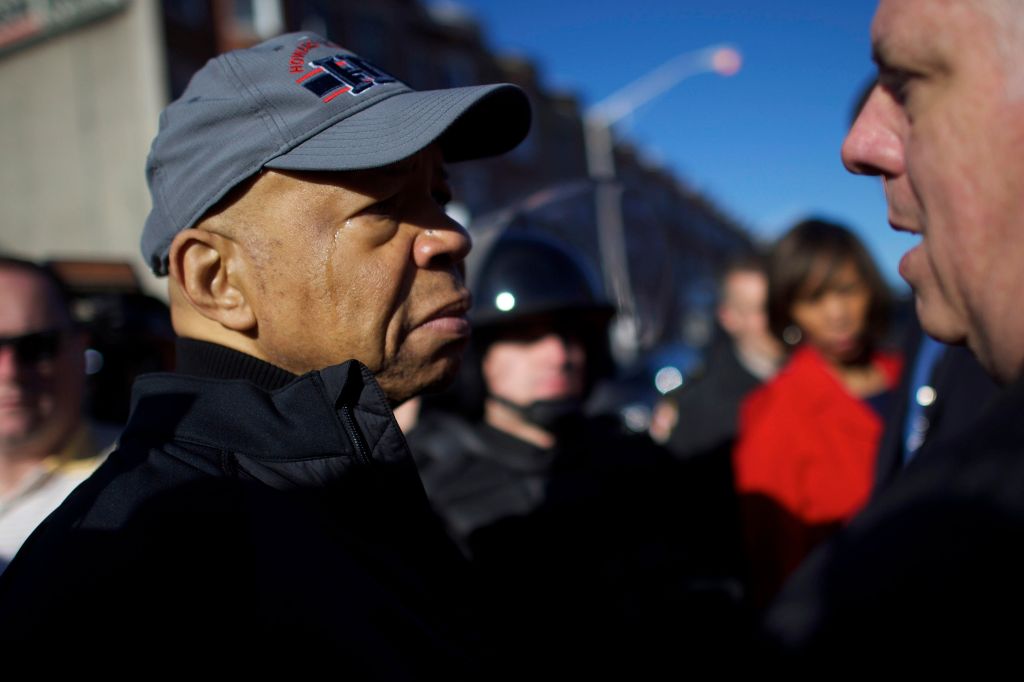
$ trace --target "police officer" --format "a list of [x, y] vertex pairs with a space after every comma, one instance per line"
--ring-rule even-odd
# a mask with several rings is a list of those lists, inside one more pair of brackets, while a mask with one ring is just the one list
[[655, 642], [678, 629], [665, 623], [679, 620], [693, 594], [687, 581], [699, 572], [691, 564], [693, 540], [685, 531], [683, 501], [689, 500], [679, 466], [646, 437], [626, 433], [615, 417], [585, 417], [583, 405], [595, 382], [611, 371], [606, 331], [613, 312], [584, 262], [560, 244], [539, 234], [508, 232], [499, 238], [470, 274], [476, 303], [472, 314], [475, 360], [465, 362], [476, 376], [463, 380], [463, 410], [426, 410], [409, 437], [430, 501], [475, 566], [499, 641], [516, 654], [509, 665], [528, 669], [538, 660], [556, 660], [574, 673], [624, 665], [651, 661], [666, 649]]

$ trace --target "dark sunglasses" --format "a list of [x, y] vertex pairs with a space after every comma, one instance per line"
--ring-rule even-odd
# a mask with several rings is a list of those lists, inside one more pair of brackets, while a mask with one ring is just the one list
[[18, 363], [25, 365], [31, 365], [52, 359], [59, 353], [65, 333], [64, 329], [50, 329], [19, 336], [5, 337], [0, 337], [0, 350], [8, 346], [12, 348]]

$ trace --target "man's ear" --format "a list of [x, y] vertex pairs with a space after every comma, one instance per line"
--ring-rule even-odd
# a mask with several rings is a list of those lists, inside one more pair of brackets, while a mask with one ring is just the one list
[[227, 237], [206, 230], [193, 228], [178, 233], [172, 243], [169, 253], [169, 275], [177, 284], [180, 291], [198, 313], [228, 329], [244, 333], [251, 331], [257, 326], [257, 320], [246, 294], [246, 289], [243, 275], [246, 271], [243, 256], [236, 242]]

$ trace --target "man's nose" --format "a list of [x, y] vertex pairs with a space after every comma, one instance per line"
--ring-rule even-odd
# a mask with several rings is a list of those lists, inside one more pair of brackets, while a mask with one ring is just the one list
[[903, 147], [900, 130], [902, 113], [890, 94], [877, 84], [873, 89], [847, 135], [841, 150], [843, 163], [849, 171], [856, 174], [893, 177], [904, 173]]
[[472, 243], [469, 234], [463, 226], [439, 209], [440, 216], [431, 221], [429, 226], [423, 227], [417, 237], [414, 252], [414, 258], [417, 265], [422, 268], [444, 268], [461, 263], [469, 253]]

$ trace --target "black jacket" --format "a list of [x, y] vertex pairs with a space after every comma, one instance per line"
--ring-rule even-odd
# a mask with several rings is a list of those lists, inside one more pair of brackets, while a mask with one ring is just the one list
[[666, 399], [674, 402], [678, 411], [678, 421], [665, 446], [678, 457], [685, 458], [722, 454], [727, 458], [738, 433], [738, 416], [741, 403], [748, 394], [762, 384], [761, 380], [749, 372], [740, 362], [730, 339], [724, 338], [711, 347], [705, 366], [687, 380], [682, 387], [668, 395]]
[[[970, 351], [964, 347], [950, 347], [945, 349], [929, 375], [928, 384], [937, 392], [934, 401], [922, 410], [922, 417], [927, 420], [926, 436], [916, 456], [927, 456], [927, 451], [936, 443], [958, 435], [971, 426], [998, 393], [998, 387], [988, 376]], [[898, 405], [888, 415], [877, 457], [874, 494], [889, 484], [903, 469], [904, 432], [909, 409], [909, 401], [915, 399], [910, 394], [914, 364], [921, 345], [923, 332], [915, 315], [912, 320], [904, 347], [905, 362], [902, 380], [895, 394]]]
[[764, 623], [771, 645], [800, 660], [849, 660], [853, 654], [860, 665], [893, 659], [921, 666], [945, 665], [954, 660], [978, 662], [1015, 657], [1024, 631], [1019, 619], [1024, 607], [1024, 448], [1024, 379], [1001, 393], [971, 429], [955, 438], [937, 443], [923, 456], [916, 457], [840, 534], [810, 557], [791, 580], [769, 612]]
[[481, 422], [469, 422], [455, 415], [435, 411], [424, 416], [408, 438], [432, 503], [471, 560], [482, 587], [481, 605], [507, 655], [503, 673], [532, 674], [539, 670], [582, 676], [626, 673], [642, 677], [677, 655], [680, 641], [697, 648], [729, 639], [737, 623], [739, 587], [734, 570], [734, 548], [721, 530], [722, 510], [708, 500], [706, 482], [688, 476], [688, 470], [645, 437], [625, 434], [615, 419], [568, 419], [558, 431], [558, 447], [544, 450]]
[[248, 381], [165, 374], [142, 376], [134, 386], [132, 415], [115, 453], [30, 538], [0, 581], [0, 641], [45, 646], [55, 630], [75, 633], [74, 643], [85, 647], [113, 641], [136, 652], [174, 652], [174, 658], [211, 653], [221, 659], [257, 649], [261, 656], [330, 660], [331, 672], [366, 678], [400, 679], [458, 675], [467, 666], [462, 590], [464, 563], [431, 514], [411, 458], [384, 395], [366, 368], [354, 361], [298, 377], [274, 391]]

